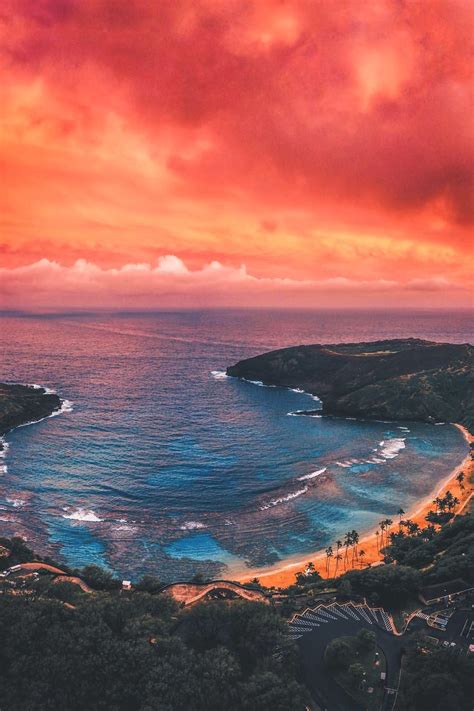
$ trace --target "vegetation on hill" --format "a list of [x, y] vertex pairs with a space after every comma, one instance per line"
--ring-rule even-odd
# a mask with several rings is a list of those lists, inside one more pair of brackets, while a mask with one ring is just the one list
[[472, 431], [474, 427], [474, 347], [468, 344], [445, 344], [413, 339], [350, 344], [297, 346], [269, 352], [240, 362], [227, 369], [227, 375], [289, 387], [299, 387], [322, 398], [324, 413], [383, 419], [459, 422]]
[[[424, 586], [450, 581], [460, 577], [467, 583], [474, 585], [474, 514], [466, 513], [440, 527], [429, 524], [424, 528], [410, 526], [410, 520], [402, 521], [387, 537], [382, 548], [385, 565], [348, 570], [337, 579], [324, 579], [315, 571], [296, 575], [295, 584], [286, 589], [289, 597], [284, 607], [288, 614], [296, 610], [296, 599], [298, 595], [306, 594], [308, 603], [328, 588], [336, 588], [339, 599], [348, 599], [352, 597], [366, 597], [372, 604], [381, 605], [390, 610], [402, 609], [407, 602], [416, 598]], [[356, 563], [361, 564], [355, 551]], [[349, 551], [348, 562], [352, 555]], [[351, 532], [353, 541], [355, 532]]]
[[[300, 681], [297, 649], [288, 641], [283, 613], [290, 614], [296, 593], [315, 597], [333, 584], [340, 599], [366, 597], [372, 602], [394, 610], [414, 600], [423, 586], [462, 577], [474, 585], [474, 517], [468, 513], [437, 529], [432, 524], [421, 530], [399, 523], [398, 529], [391, 532], [383, 550], [387, 564], [362, 570], [350, 570], [334, 581], [322, 580], [316, 571], [300, 576], [288, 592], [288, 600], [278, 608], [252, 602], [207, 602], [181, 610], [169, 596], [160, 592], [160, 583], [149, 575], [141, 579], [133, 592], [119, 591], [119, 582], [108, 573], [92, 565], [77, 573], [99, 592], [89, 596], [69, 582], [53, 582], [47, 574], [8, 595], [8, 582], [0, 596], [0, 684], [3, 707], [11, 711], [51, 711], [57, 709], [103, 711], [215, 711], [225, 708], [231, 711], [300, 711], [308, 701], [308, 692]], [[454, 669], [452, 659], [447, 657], [443, 673], [438, 672], [445, 658], [441, 652], [425, 656], [415, 644], [409, 647], [410, 662], [403, 690], [406, 710], [465, 709], [470, 690], [464, 662]], [[0, 539], [2, 568], [33, 559], [34, 555], [21, 539]], [[342, 660], [341, 672], [347, 684], [358, 679], [361, 671], [342, 649], [328, 649], [327, 662], [337, 664], [338, 653]], [[440, 699], [457, 700], [457, 706], [441, 705]], [[359, 638], [355, 642], [360, 648], [372, 641]]]
[[403, 666], [402, 679], [399, 698], [397, 706], [405, 711], [471, 711], [474, 694], [474, 658], [461, 655], [453, 655], [451, 651], [440, 649], [428, 653], [425, 647], [421, 644], [412, 644], [407, 651]]
[[102, 711], [223, 711], [300, 711], [308, 701], [307, 690], [297, 681], [298, 663], [296, 651], [285, 636], [285, 623], [271, 607], [256, 603], [212, 603], [197, 605], [192, 610], [180, 610], [168, 595], [141, 592], [84, 594], [66, 583], [50, 584], [48, 592], [43, 585], [43, 595], [0, 595], [0, 707], [12, 711], [52, 711], [56, 709]]

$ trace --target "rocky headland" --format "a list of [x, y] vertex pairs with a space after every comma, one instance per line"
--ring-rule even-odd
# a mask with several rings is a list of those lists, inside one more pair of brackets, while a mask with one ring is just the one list
[[227, 368], [227, 375], [261, 382], [265, 384], [302, 389], [321, 398], [324, 414], [360, 418], [433, 422], [454, 422], [464, 425], [469, 431], [474, 432], [474, 347], [469, 344], [440, 343], [410, 338], [360, 343], [302, 345], [271, 351], [255, 357], [243, 360]]
[[[0, 383], [0, 437], [18, 426], [37, 421], [49, 416], [61, 408], [61, 401], [57, 394], [47, 392], [44, 388], [33, 386]], [[4, 448], [0, 438], [0, 452]]]

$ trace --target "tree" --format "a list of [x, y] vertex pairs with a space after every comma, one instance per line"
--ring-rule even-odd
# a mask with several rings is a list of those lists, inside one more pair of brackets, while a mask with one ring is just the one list
[[335, 556], [336, 563], [335, 570], [335, 576], [337, 576], [338, 567], [339, 561], [341, 561], [343, 557], [338, 551]]
[[352, 536], [351, 532], [347, 532], [344, 537], [344, 542], [343, 544], [345, 548], [344, 561], [344, 567], [346, 570], [347, 564], [348, 550], [352, 543]]
[[417, 594], [421, 586], [421, 577], [419, 571], [407, 566], [384, 565], [362, 570], [356, 570], [347, 572], [344, 578], [349, 580], [354, 591], [366, 597], [376, 592], [384, 606], [398, 608], [409, 598]]
[[327, 645], [324, 655], [324, 660], [327, 667], [333, 671], [344, 670], [348, 668], [350, 662], [353, 657], [353, 651], [351, 645], [346, 641], [344, 639], [336, 638]]
[[463, 482], [464, 482], [465, 477], [464, 472], [460, 471], [456, 477], [456, 479], [458, 482], [461, 490], [464, 490], [465, 487]]
[[330, 558], [333, 557], [333, 551], [332, 546], [330, 546], [325, 550], [326, 556], [326, 574], [328, 578], [329, 576]]
[[357, 531], [352, 529], [351, 534], [352, 556], [352, 567], [354, 567], [354, 558], [357, 558], [357, 548], [359, 540], [359, 535]]
[[182, 708], [191, 711], [301, 711], [309, 702], [308, 693], [296, 679], [298, 659], [293, 646], [287, 641], [287, 625], [270, 606], [244, 602], [198, 604], [190, 610], [180, 610], [168, 595], [137, 592], [125, 597], [106, 593], [98, 595], [78, 594], [74, 609], [65, 607], [56, 600], [0, 595], [0, 637], [8, 643], [0, 645], [0, 669], [1, 707], [13, 711], [51, 711], [56, 708], [71, 711], [174, 711]]
[[345, 577], [339, 579], [340, 583], [338, 584], [337, 589], [338, 597], [342, 599], [347, 599], [351, 597], [352, 591], [352, 587], [349, 579]]
[[362, 548], [359, 552], [359, 558], [362, 566], [363, 563], [363, 560], [366, 554], [364, 550]]
[[355, 663], [350, 665], [348, 671], [351, 685], [355, 688], [359, 687], [365, 675], [364, 667], [359, 663]]
[[418, 523], [412, 521], [408, 521], [407, 524], [408, 531], [409, 535], [416, 535], [421, 531], [420, 527]]
[[472, 711], [472, 705], [474, 668], [474, 661], [462, 655], [454, 656], [449, 652], [440, 649], [425, 655], [417, 645], [409, 650], [401, 679], [400, 697], [399, 702], [400, 707], [407, 711]]
[[361, 651], [367, 652], [375, 648], [376, 640], [376, 636], [374, 632], [370, 630], [363, 628], [356, 634], [357, 645]]
[[143, 592], [147, 592], [152, 594], [157, 593], [163, 588], [163, 584], [157, 577], [150, 575], [144, 575], [134, 586], [136, 590]]
[[107, 590], [109, 591], [121, 588], [121, 582], [114, 577], [112, 573], [96, 565], [89, 565], [82, 569], [81, 576], [89, 586], [97, 590]]
[[399, 517], [399, 528], [400, 528], [402, 520], [402, 516], [405, 514], [405, 510], [403, 508], [399, 508], [397, 512], [397, 514]]
[[386, 526], [385, 520], [383, 520], [379, 522], [380, 532], [380, 549], [381, 551], [384, 547], [384, 533]]

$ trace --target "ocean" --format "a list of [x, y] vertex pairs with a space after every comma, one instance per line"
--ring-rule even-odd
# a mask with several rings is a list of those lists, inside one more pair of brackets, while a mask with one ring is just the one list
[[164, 581], [184, 580], [195, 574], [231, 576], [321, 549], [354, 528], [362, 533], [401, 507], [407, 511], [437, 486], [463, 458], [468, 448], [459, 431], [451, 425], [358, 421], [344, 418], [291, 416], [298, 410], [317, 409], [321, 404], [308, 394], [226, 378], [225, 367], [239, 360], [272, 349], [296, 344], [347, 342], [411, 336], [450, 342], [474, 342], [470, 312], [320, 311], [256, 311], [223, 310], [123, 314], [3, 315], [0, 320], [1, 338], [0, 381], [43, 384], [68, 401], [62, 414], [8, 433], [8, 452], [0, 467], [0, 535], [23, 535], [39, 550], [78, 568], [93, 562], [131, 580], [150, 572]]

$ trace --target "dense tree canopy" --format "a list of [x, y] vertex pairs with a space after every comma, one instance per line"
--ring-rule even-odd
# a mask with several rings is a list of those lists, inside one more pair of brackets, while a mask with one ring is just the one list
[[409, 651], [404, 666], [400, 705], [406, 711], [472, 711], [472, 700], [474, 696], [474, 659], [463, 656], [453, 656], [450, 652], [441, 650], [427, 654], [416, 648]]
[[[53, 599], [31, 599], [7, 595], [0, 596], [0, 669], [1, 707], [13, 711], [84, 711], [182, 711], [255, 711], [301, 711], [307, 700], [307, 691], [296, 681], [297, 667], [295, 653], [284, 637], [284, 623], [272, 609], [262, 604], [239, 602], [202, 604], [181, 613], [169, 596], [137, 592], [130, 595], [103, 593], [92, 596], [76, 594], [73, 608]], [[58, 597], [63, 584], [51, 586]], [[70, 598], [70, 587], [62, 588]]]

